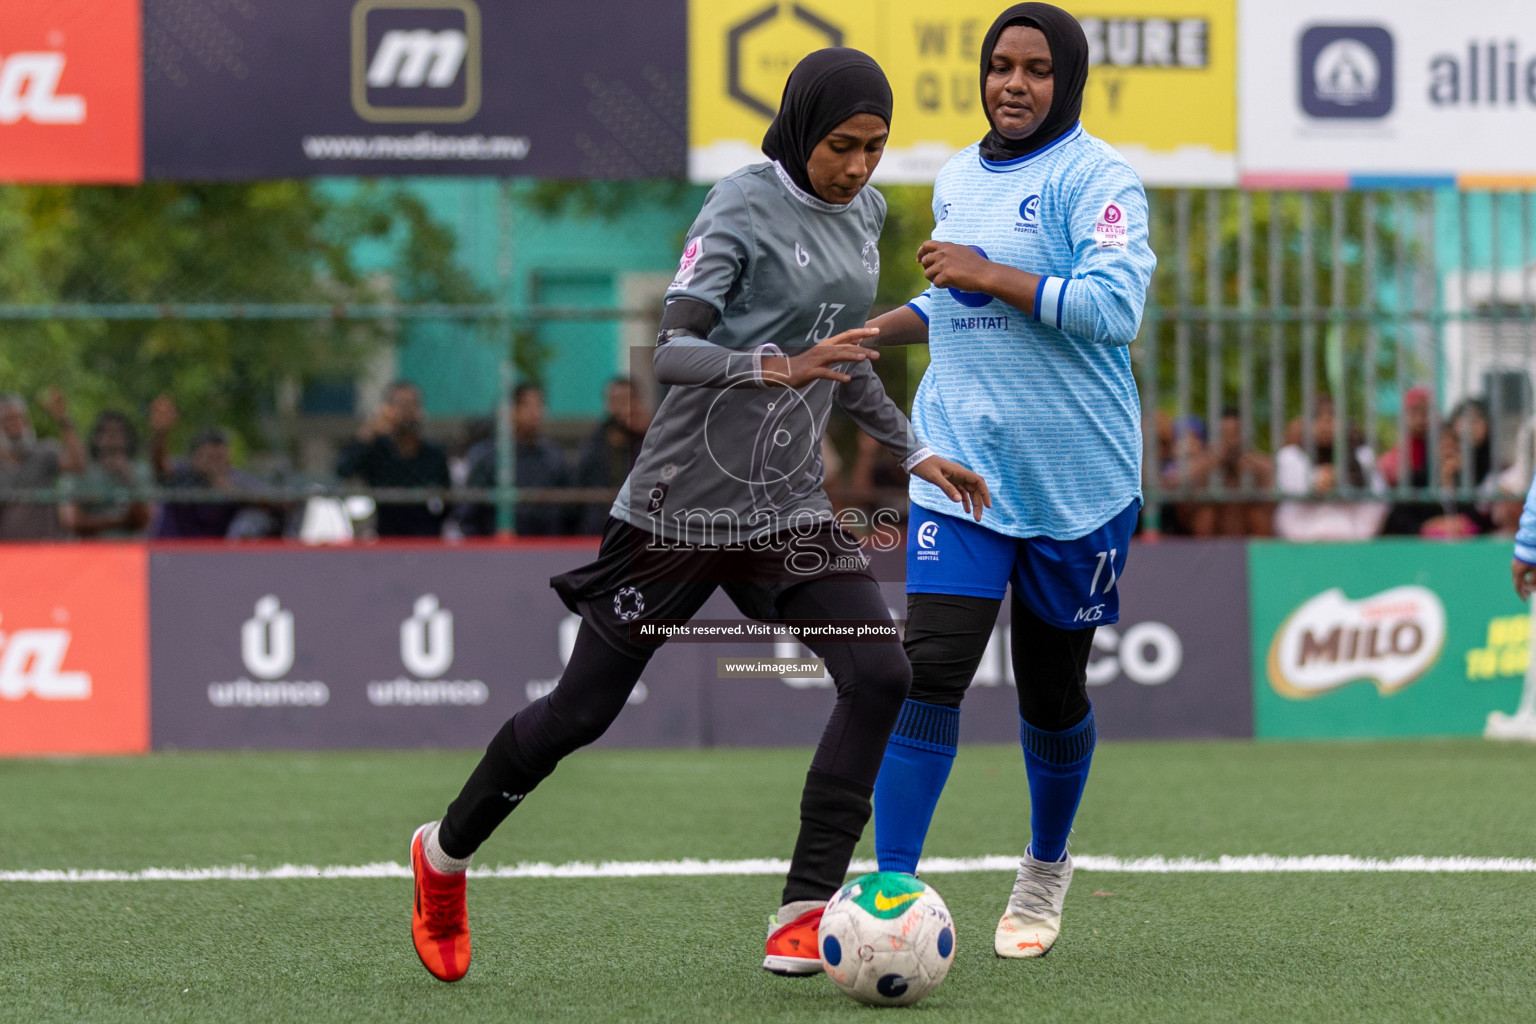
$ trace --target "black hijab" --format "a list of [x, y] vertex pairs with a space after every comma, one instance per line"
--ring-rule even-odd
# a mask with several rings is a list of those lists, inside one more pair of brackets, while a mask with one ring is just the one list
[[809, 179], [807, 164], [813, 150], [837, 125], [859, 113], [873, 113], [890, 125], [893, 104], [891, 89], [882, 69], [871, 57], [855, 49], [838, 47], [812, 51], [797, 64], [788, 78], [778, 112], [763, 138], [762, 149], [767, 156], [779, 162], [795, 184], [807, 193], [817, 195]]
[[[1005, 162], [1030, 154], [1057, 140], [1079, 121], [1088, 71], [1088, 44], [1080, 23], [1066, 11], [1047, 3], [1028, 2], [1014, 5], [999, 15], [985, 36], [981, 51], [981, 82], [983, 106], [991, 128], [980, 144], [980, 155], [990, 161]], [[1049, 47], [1054, 67], [1054, 93], [1050, 109], [1034, 131], [1022, 140], [1008, 139], [996, 130], [985, 102], [986, 86], [992, 55], [1001, 33], [1011, 25], [1023, 25], [1037, 29], [1044, 35]]]

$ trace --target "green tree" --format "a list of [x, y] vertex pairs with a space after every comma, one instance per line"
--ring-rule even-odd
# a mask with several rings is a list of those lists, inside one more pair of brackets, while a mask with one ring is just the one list
[[[204, 184], [150, 183], [134, 187], [0, 186], [0, 306], [51, 303], [350, 303], [355, 302], [464, 303], [485, 299], [454, 259], [454, 236], [430, 218], [418, 199], [398, 188], [369, 183], [345, 200], [333, 199], [314, 181]], [[246, 447], [267, 447], [257, 422], [281, 385], [351, 376], [371, 351], [390, 341], [392, 326], [383, 323], [243, 318], [196, 321], [169, 316], [155, 319], [5, 320], [0, 330], [0, 389], [34, 397], [51, 383], [64, 387], [82, 420], [105, 408], [120, 408], [139, 418], [155, 394], [170, 392], [182, 409], [184, 430], [215, 424], [231, 428]], [[382, 273], [361, 270], [358, 253], [365, 248], [386, 252]]]

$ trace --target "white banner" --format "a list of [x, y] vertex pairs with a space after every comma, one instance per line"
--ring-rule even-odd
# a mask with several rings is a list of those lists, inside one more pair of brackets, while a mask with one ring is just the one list
[[1411, 179], [1470, 187], [1528, 187], [1536, 185], [1536, 0], [1286, 0], [1241, 0], [1239, 44], [1239, 159], [1244, 185], [1255, 187], [1402, 184]]

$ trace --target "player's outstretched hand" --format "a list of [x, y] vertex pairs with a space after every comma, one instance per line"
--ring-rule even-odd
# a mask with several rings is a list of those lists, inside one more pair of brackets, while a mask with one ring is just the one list
[[865, 361], [879, 358], [879, 351], [861, 346], [862, 342], [879, 334], [879, 328], [862, 327], [852, 329], [830, 337], [809, 349], [794, 356], [765, 357], [762, 370], [764, 381], [770, 385], [798, 388], [817, 379], [828, 379], [839, 382], [849, 382], [850, 376], [832, 368], [834, 364]]
[[992, 262], [969, 246], [928, 240], [919, 247], [917, 258], [929, 282], [936, 286], [974, 292], [989, 292]]
[[1525, 563], [1518, 559], [1512, 559], [1511, 570], [1514, 586], [1517, 593], [1522, 601], [1528, 600], [1536, 589], [1536, 566]]
[[912, 468], [911, 473], [941, 488], [953, 501], [961, 503], [977, 522], [981, 522], [985, 508], [991, 507], [990, 492], [983, 477], [963, 466], [938, 456], [931, 456]]

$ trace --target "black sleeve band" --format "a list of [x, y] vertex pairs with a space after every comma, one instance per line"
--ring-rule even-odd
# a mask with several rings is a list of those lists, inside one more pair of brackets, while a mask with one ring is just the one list
[[674, 336], [674, 332], [684, 332], [705, 340], [720, 320], [718, 312], [709, 304], [693, 299], [684, 297], [671, 300], [666, 303], [660, 326], [657, 343], [661, 345]]

